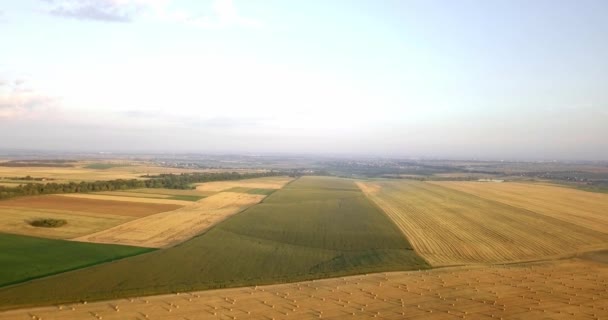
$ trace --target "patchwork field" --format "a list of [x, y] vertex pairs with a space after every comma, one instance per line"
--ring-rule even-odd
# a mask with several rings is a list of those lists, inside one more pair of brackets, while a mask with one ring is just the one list
[[246, 208], [261, 201], [265, 196], [226, 192], [222, 192], [174, 211], [165, 212], [128, 222], [99, 232], [74, 239], [76, 241], [119, 244], [158, 248], [170, 246], [180, 243], [201, 233], [217, 223], [236, 213], [240, 212]]
[[[536, 212], [430, 183], [414, 181], [375, 181], [358, 183], [362, 190], [396, 222], [418, 253], [434, 266], [483, 263], [497, 263], [533, 260], [572, 255], [578, 252], [608, 247], [608, 234], [597, 229], [568, 222], [550, 215]], [[490, 188], [501, 184], [482, 184]]]
[[[170, 200], [193, 201], [198, 201], [208, 195], [202, 193], [190, 194], [176, 194], [178, 195], [161, 193], [159, 190], [157, 193], [149, 192], [122, 191], [106, 191], [104, 192], [96, 192], [93, 194], [97, 195], [120, 196], [124, 197], [139, 198], [167, 199]], [[180, 191], [190, 191], [188, 190], [177, 190]]]
[[182, 291], [284, 282], [368, 272], [421, 269], [429, 267], [414, 251], [396, 226], [375, 206], [363, 194], [352, 181], [334, 178], [303, 177], [275, 192], [259, 204], [218, 224], [203, 234], [173, 247], [113, 262], [41, 279], [0, 290], [0, 306], [4, 308], [30, 305], [51, 304], [84, 300], [96, 300]]
[[420, 272], [391, 272], [285, 284], [194, 292], [87, 303], [82, 303], [0, 312], [0, 320], [54, 319], [61, 320], [92, 319], [180, 319], [367, 319], [375, 318], [386, 319], [603, 319], [608, 317], [608, 267], [595, 262], [580, 259], [519, 265], [443, 268]]
[[147, 164], [137, 163], [133, 165], [117, 166], [104, 166], [104, 169], [95, 169], [102, 168], [97, 166], [86, 168], [92, 164], [88, 162], [77, 162], [74, 167], [39, 167], [35, 166], [29, 167], [8, 167], [0, 166], [0, 177], [22, 177], [28, 175], [34, 177], [42, 177], [55, 180], [52, 182], [87, 181], [125, 179], [142, 179], [141, 176], [148, 174], [152, 175], [172, 173], [201, 172], [210, 172], [215, 170], [199, 170], [171, 168], [152, 166]]
[[[89, 234], [113, 227], [130, 220], [134, 217], [119, 215], [56, 210], [13, 207], [4, 207], [0, 206], [0, 232], [33, 236], [38, 237], [61, 239], [69, 239]], [[28, 222], [40, 218], [62, 219], [67, 221], [68, 223], [58, 228], [44, 228], [31, 226]]]
[[223, 181], [209, 182], [196, 185], [196, 191], [209, 192], [215, 192], [226, 191], [229, 189], [237, 187], [239, 188], [256, 189], [279, 189], [294, 179], [290, 177], [281, 176], [279, 177], [268, 177], [248, 179], [241, 180]]
[[554, 218], [568, 222], [601, 232], [608, 233], [608, 194], [588, 192], [564, 187], [525, 183], [490, 183], [468, 182], [436, 182], [436, 184], [475, 195], [482, 198], [503, 203], [512, 206], [528, 210]]
[[92, 265], [150, 251], [150, 249], [123, 246], [91, 244], [14, 235], [0, 233], [0, 264], [2, 272], [0, 272], [0, 286], [21, 282], [31, 279]]
[[[77, 212], [121, 215], [139, 217], [175, 209], [180, 208], [184, 204], [190, 204], [187, 202], [175, 202], [175, 200], [137, 199], [116, 197], [99, 195], [79, 194], [64, 194], [60, 195], [52, 195], [23, 197], [5, 200], [0, 201], [0, 207], [40, 209], [63, 210]], [[120, 202], [116, 199], [120, 198]], [[126, 198], [126, 200], [121, 199]]]
[[[188, 201], [167, 199], [158, 199], [146, 197], [136, 198], [138, 197], [129, 197], [112, 195], [94, 194], [91, 193], [87, 194], [73, 193], [75, 194], [60, 194], [56, 196], [72, 199], [79, 199], [82, 201], [91, 200], [95, 201], [95, 200], [107, 203], [119, 203], [123, 206], [144, 207], [157, 208], [159, 212], [177, 209], [182, 206], [186, 206], [192, 204]], [[133, 203], [128, 205], [124, 203]], [[160, 209], [164, 207], [166, 209]]]

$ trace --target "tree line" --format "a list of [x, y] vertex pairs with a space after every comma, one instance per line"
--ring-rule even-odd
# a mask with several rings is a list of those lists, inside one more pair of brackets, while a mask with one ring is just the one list
[[273, 176], [279, 176], [289, 174], [285, 172], [273, 171], [267, 172], [246, 173], [230, 172], [206, 173], [159, 174], [161, 175], [145, 175], [141, 177], [147, 179], [120, 179], [104, 181], [57, 183], [52, 182], [48, 183], [32, 183], [22, 184], [15, 187], [0, 186], [0, 199], [3, 199], [20, 196], [65, 193], [86, 193], [90, 192], [122, 190], [144, 188], [193, 189], [192, 183], [199, 183], [215, 181], [234, 180]]

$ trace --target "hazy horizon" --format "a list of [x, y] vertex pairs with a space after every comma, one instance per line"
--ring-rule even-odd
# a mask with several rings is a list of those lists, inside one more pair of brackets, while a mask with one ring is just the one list
[[212, 0], [204, 1], [157, 0], [0, 0], [0, 149], [132, 152], [376, 155], [380, 156], [504, 160], [608, 160], [608, 1], [345, 1]]

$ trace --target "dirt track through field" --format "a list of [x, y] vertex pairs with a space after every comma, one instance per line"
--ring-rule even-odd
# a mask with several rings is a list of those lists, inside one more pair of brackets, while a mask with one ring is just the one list
[[77, 241], [118, 244], [157, 248], [166, 247], [182, 242], [201, 233], [220, 221], [248, 207], [261, 201], [266, 196], [227, 192], [222, 192], [196, 202], [190, 202], [190, 205], [177, 210], [162, 213], [131, 221], [113, 228], [89, 235], [72, 239]]
[[581, 259], [550, 262], [486, 267], [455, 267], [421, 271], [382, 273], [286, 284], [196, 292], [64, 305], [0, 312], [0, 320], [53, 319], [61, 320], [94, 319], [118, 320], [127, 319], [300, 319], [527, 319], [602, 319], [608, 317], [608, 265]]
[[432, 265], [439, 266], [465, 264], [514, 262], [570, 255], [580, 252], [608, 247], [608, 234], [552, 217], [432, 184], [414, 181], [381, 181], [359, 183], [362, 190], [391, 217], [408, 238], [414, 249]]

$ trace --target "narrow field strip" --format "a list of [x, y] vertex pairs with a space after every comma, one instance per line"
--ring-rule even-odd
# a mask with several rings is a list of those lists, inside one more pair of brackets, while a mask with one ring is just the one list
[[190, 202], [172, 202], [175, 200], [147, 199], [135, 199], [124, 197], [82, 194], [65, 194], [58, 195], [31, 196], [5, 200], [0, 201], [0, 206], [8, 207], [65, 210], [78, 212], [133, 216], [143, 216], [176, 209]]
[[179, 208], [177, 206], [186, 206], [192, 204], [187, 201], [167, 199], [143, 198], [128, 197], [122, 196], [107, 195], [95, 194], [61, 194], [55, 196], [60, 197], [80, 199], [99, 200], [103, 201], [126, 202], [145, 204], [153, 204], [164, 205], [168, 207], [173, 205], [173, 209]]

